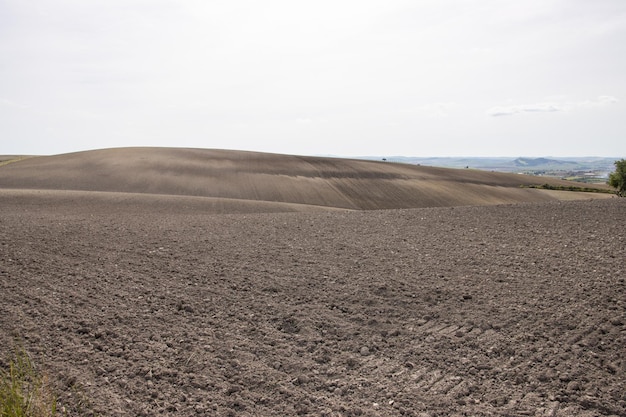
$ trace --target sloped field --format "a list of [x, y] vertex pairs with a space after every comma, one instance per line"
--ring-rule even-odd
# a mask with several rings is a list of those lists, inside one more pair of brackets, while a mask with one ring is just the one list
[[[603, 194], [576, 194], [533, 189], [524, 189], [519, 186], [545, 183], [568, 186], [574, 183], [546, 178], [471, 170], [443, 169], [372, 161], [281, 155], [247, 152], [194, 149], [140, 148], [120, 148], [24, 159], [0, 167], [0, 189], [31, 190], [99, 192], [99, 195], [60, 194], [55, 198], [71, 203], [72, 198], [85, 198], [106, 205], [113, 196], [112, 204], [121, 197], [102, 193], [127, 193], [129, 198], [138, 199], [138, 195], [169, 195], [210, 198], [205, 207], [207, 211], [222, 213], [248, 211], [259, 202], [259, 211], [303, 211], [309, 206], [316, 210], [320, 207], [352, 209], [380, 209], [493, 204], [550, 201], [558, 199], [611, 197]], [[159, 202], [152, 197], [153, 204], [169, 206], [172, 200]], [[44, 197], [34, 192], [30, 197]], [[202, 204], [198, 199], [193, 205]]]
[[626, 284], [624, 280], [626, 205], [623, 199], [404, 210], [208, 215], [203, 211], [151, 211], [149, 206], [117, 202], [124, 210], [94, 213], [93, 206], [77, 203], [60, 208], [25, 199], [0, 199], [0, 358], [8, 355], [15, 340], [21, 340], [34, 359], [53, 376], [67, 408], [88, 401], [88, 408], [104, 415], [343, 416], [626, 416]]

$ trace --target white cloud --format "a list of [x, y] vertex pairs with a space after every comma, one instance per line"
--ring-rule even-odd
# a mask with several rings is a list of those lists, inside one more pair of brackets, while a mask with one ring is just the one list
[[564, 107], [556, 103], [540, 102], [541, 103], [506, 106], [499, 106], [493, 107], [487, 110], [487, 115], [496, 117], [503, 116], [508, 116], [520, 113], [539, 113], [554, 112], [565, 111]]
[[599, 96], [596, 100], [592, 100], [582, 101], [576, 103], [572, 103], [573, 107], [594, 108], [603, 107], [615, 104], [620, 101], [616, 97], [610, 96]]
[[572, 110], [578, 108], [598, 108], [617, 103], [619, 100], [612, 96], [600, 96], [594, 100], [574, 101], [552, 102], [540, 102], [532, 104], [497, 106], [491, 108], [486, 111], [487, 115], [495, 117], [505, 116], [509, 116], [521, 113], [542, 113], [563, 112]]

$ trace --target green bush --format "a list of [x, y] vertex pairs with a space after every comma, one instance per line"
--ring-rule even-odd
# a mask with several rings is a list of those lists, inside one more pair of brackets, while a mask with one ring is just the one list
[[614, 172], [610, 173], [609, 178], [608, 184], [613, 187], [616, 188], [616, 192], [619, 196], [626, 197], [626, 159], [622, 159], [614, 162], [616, 168]]

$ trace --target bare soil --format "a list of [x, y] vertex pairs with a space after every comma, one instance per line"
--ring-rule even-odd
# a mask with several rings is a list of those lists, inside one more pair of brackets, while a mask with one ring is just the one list
[[[193, 205], [204, 204], [203, 210], [218, 213], [254, 211], [256, 202], [262, 202], [261, 211], [319, 211], [320, 207], [365, 210], [435, 207], [552, 201], [576, 198], [611, 198], [611, 194], [563, 192], [524, 188], [523, 186], [548, 184], [557, 187], [580, 186], [607, 190], [609, 186], [584, 184], [544, 177], [491, 172], [468, 169], [452, 169], [349, 159], [310, 157], [224, 150], [165, 148], [115, 148], [19, 160], [0, 166], [0, 190], [63, 191], [67, 197], [69, 191], [91, 194], [82, 196], [74, 194], [76, 200], [100, 198], [93, 193], [123, 193], [127, 195], [178, 196], [196, 200]], [[109, 197], [105, 195], [101, 204], [107, 204]], [[164, 203], [151, 199], [160, 207]]]
[[104, 197], [87, 200], [66, 193], [61, 198], [12, 192], [0, 197], [0, 356], [4, 365], [16, 343], [22, 343], [37, 364], [55, 380], [63, 405], [74, 415], [81, 411], [114, 416], [289, 416], [626, 416], [626, 235], [626, 199], [617, 199], [424, 209], [322, 212], [209, 214], [191, 200], [178, 204], [165, 197], [154, 204], [137, 197], [107, 197], [108, 205], [99, 205]]

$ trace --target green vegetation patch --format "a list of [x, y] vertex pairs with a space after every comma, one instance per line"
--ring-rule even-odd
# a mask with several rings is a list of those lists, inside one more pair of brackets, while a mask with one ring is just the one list
[[6, 369], [0, 369], [0, 417], [51, 417], [57, 415], [57, 399], [53, 392], [47, 376], [39, 373], [28, 355], [22, 348], [15, 352], [14, 358], [10, 360]]
[[550, 190], [567, 191], [582, 192], [601, 193], [616, 194], [613, 190], [588, 187], [574, 186], [551, 185], [546, 183], [541, 185], [521, 185], [520, 188], [529, 188]]
[[614, 164], [616, 168], [614, 172], [610, 173], [609, 178], [608, 184], [612, 187], [616, 188], [616, 194], [622, 197], [626, 197], [626, 159], [620, 159], [622, 160], [615, 161]]

